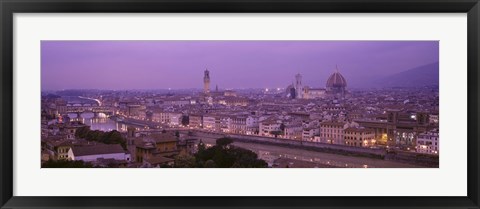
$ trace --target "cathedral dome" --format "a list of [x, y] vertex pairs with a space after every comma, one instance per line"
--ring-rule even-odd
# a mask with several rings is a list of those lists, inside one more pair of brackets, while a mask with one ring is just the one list
[[347, 85], [346, 79], [338, 72], [338, 67], [335, 72], [328, 78], [326, 85], [327, 88], [345, 88]]

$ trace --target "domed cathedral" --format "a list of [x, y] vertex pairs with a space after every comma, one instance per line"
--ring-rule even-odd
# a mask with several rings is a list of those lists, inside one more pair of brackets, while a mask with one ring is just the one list
[[286, 94], [288, 98], [295, 99], [314, 99], [330, 97], [337, 98], [344, 98], [349, 93], [346, 89], [347, 85], [346, 79], [341, 75], [337, 66], [335, 71], [327, 80], [326, 84], [326, 88], [313, 88], [308, 86], [304, 86], [302, 82], [302, 74], [295, 74], [295, 81], [290, 85], [286, 87]]
[[328, 79], [326, 85], [326, 90], [327, 94], [337, 96], [344, 98], [345, 96], [348, 92], [346, 91], [347, 83], [346, 79], [341, 75], [339, 71], [338, 66], [336, 66], [336, 70], [335, 71]]

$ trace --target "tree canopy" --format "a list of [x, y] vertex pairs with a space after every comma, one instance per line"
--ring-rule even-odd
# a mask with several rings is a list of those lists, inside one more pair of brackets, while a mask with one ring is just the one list
[[125, 150], [126, 148], [126, 140], [122, 135], [121, 133], [115, 130], [114, 130], [107, 132], [96, 130], [92, 130], [87, 126], [83, 126], [85, 127], [78, 128], [74, 134], [78, 137], [83, 138], [89, 141], [94, 141], [106, 144], [120, 144]]
[[92, 168], [94, 167], [92, 164], [83, 162], [84, 161], [78, 161], [60, 160], [56, 160], [58, 161], [53, 160], [49, 160], [43, 163], [42, 164], [42, 168]]
[[257, 154], [249, 150], [233, 146], [233, 139], [224, 137], [216, 140], [216, 145], [215, 145], [206, 149], [202, 142], [199, 145], [198, 151], [195, 155], [196, 165], [198, 167], [213, 168], [211, 167], [220, 168], [258, 168], [267, 167], [267, 163], [264, 161], [258, 158]]
[[189, 116], [187, 115], [183, 115], [181, 118], [181, 124], [185, 126], [189, 125]]

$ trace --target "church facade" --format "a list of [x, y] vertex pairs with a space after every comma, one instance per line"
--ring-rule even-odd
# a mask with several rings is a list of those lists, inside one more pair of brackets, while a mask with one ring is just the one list
[[302, 75], [300, 74], [295, 75], [295, 82], [294, 82], [286, 88], [286, 94], [288, 98], [295, 99], [313, 99], [331, 97], [339, 98], [343, 98], [349, 93], [346, 89], [347, 85], [347, 81], [340, 73], [337, 66], [336, 71], [328, 77], [326, 84], [326, 88], [312, 88], [308, 86], [304, 86], [302, 82]]

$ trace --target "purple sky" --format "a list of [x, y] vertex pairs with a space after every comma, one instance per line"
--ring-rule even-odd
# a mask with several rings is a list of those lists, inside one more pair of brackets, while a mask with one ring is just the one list
[[270, 88], [285, 87], [293, 82], [294, 75], [300, 72], [303, 76], [303, 83], [312, 87], [324, 87], [328, 77], [334, 70], [336, 64], [350, 86], [361, 85], [376, 78], [393, 74], [438, 61], [439, 57], [439, 45], [437, 41], [41, 41], [41, 76], [42, 90], [79, 89], [154, 89], [177, 88], [203, 88], [203, 72], [207, 67], [210, 71], [212, 90], [217, 85], [221, 88]]

